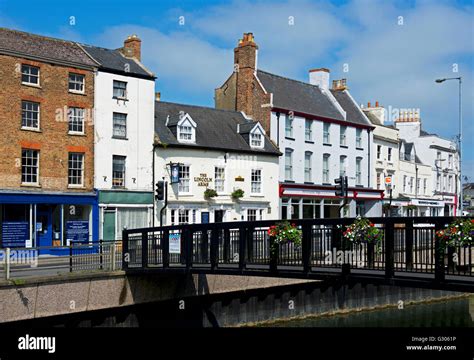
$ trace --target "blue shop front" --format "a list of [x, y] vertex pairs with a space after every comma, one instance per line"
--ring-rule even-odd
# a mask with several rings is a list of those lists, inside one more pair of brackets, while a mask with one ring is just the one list
[[0, 248], [18, 248], [45, 247], [49, 248], [40, 250], [40, 254], [61, 255], [69, 254], [68, 249], [63, 247], [73, 244], [89, 244], [98, 241], [99, 217], [98, 197], [96, 193], [49, 193], [19, 192], [9, 191], [0, 193]]

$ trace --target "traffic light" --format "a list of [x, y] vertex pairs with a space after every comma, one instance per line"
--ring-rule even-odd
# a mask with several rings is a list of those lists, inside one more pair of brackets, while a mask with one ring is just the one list
[[341, 177], [337, 178], [334, 180], [336, 184], [336, 190], [335, 194], [336, 196], [345, 197], [347, 196], [348, 186], [348, 180], [347, 176], [339, 176]]
[[165, 186], [166, 182], [164, 181], [159, 181], [156, 183], [155, 198], [159, 201], [161, 201], [165, 199]]

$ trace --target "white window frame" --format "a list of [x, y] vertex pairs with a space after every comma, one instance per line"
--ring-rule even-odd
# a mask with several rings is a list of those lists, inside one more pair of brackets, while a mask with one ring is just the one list
[[387, 152], [388, 150], [387, 157], [387, 161], [392, 162], [392, 158], [393, 154], [392, 149], [391, 147], [388, 147]]
[[[119, 139], [127, 139], [127, 121], [128, 115], [125, 113], [113, 112], [113, 117], [112, 138]], [[122, 135], [118, 135], [115, 133], [116, 129], [116, 125], [119, 126], [123, 126], [125, 129], [125, 133], [122, 137]], [[120, 124], [116, 124], [116, 120], [120, 121], [124, 120], [124, 125]], [[117, 118], [116, 115], [120, 115]]]
[[[177, 138], [180, 143], [195, 143], [196, 141], [196, 127], [197, 125], [188, 114], [185, 114], [179, 121], [177, 125]], [[183, 135], [186, 135], [186, 137], [182, 138]], [[182, 131], [186, 129], [186, 133]]]
[[[21, 108], [22, 112], [21, 119], [21, 129], [28, 130], [40, 130], [41, 109], [41, 104], [38, 102], [30, 101], [26, 100], [22, 100], [21, 103]], [[30, 112], [37, 113], [37, 126], [35, 127], [31, 126], [23, 125], [23, 116], [25, 111]], [[38, 106], [38, 107], [37, 111], [33, 110], [27, 110], [23, 109], [23, 104], [33, 104]]]
[[[83, 153], [71, 152], [69, 153], [68, 154], [68, 187], [76, 187], [80, 188], [84, 187], [84, 170], [85, 154]], [[80, 183], [71, 183], [71, 178], [70, 171], [75, 171], [73, 170], [80, 171]], [[77, 160], [71, 160], [71, 155], [74, 156], [74, 155], [79, 156], [81, 160], [80, 164], [80, 168], [71, 168], [71, 161], [78, 163]], [[71, 176], [76, 179], [79, 177], [75, 176]]]
[[326, 184], [330, 183], [330, 154], [323, 154], [323, 165], [322, 169], [323, 173], [322, 182]]
[[[68, 76], [68, 90], [70, 93], [83, 94], [85, 93], [85, 75], [76, 73], [70, 72]], [[82, 90], [70, 89], [71, 84], [75, 84], [75, 88], [78, 84], [81, 89]], [[71, 76], [75, 78], [71, 80]], [[82, 81], [79, 80], [82, 79]]]
[[[226, 191], [226, 170], [225, 166], [215, 166], [214, 169], [214, 183], [215, 191], [219, 194], [225, 193]], [[222, 179], [218, 178], [218, 170], [223, 172], [220, 173], [224, 176], [223, 177]], [[221, 183], [223, 188], [219, 189], [218, 188], [218, 184]]]
[[356, 148], [361, 149], [363, 148], [362, 143], [362, 129], [358, 128], [356, 128]]
[[[181, 195], [188, 195], [192, 193], [191, 184], [191, 165], [189, 164], [180, 164], [179, 167], [179, 173], [180, 181], [178, 184], [178, 194]], [[186, 186], [186, 185], [183, 184], [183, 180], [187, 180], [187, 185], [188, 190], [187, 192], [183, 190]], [[182, 175], [186, 168], [187, 168], [187, 172], [188, 178], [183, 177]]]
[[[35, 185], [35, 186], [39, 185], [40, 167], [40, 150], [36, 149], [21, 148], [21, 184], [24, 185]], [[36, 169], [35, 173], [29, 173], [24, 176], [26, 176], [31, 175], [29, 176], [34, 176], [36, 177], [36, 181], [30, 181], [32, 182], [24, 181], [23, 180], [24, 172], [24, 168], [32, 169]], [[23, 156], [23, 151], [32, 152], [32, 154], [36, 154], [36, 166], [25, 164], [24, 165], [23, 160], [31, 159], [32, 162], [35, 158], [32, 156]]]
[[346, 176], [347, 174], [346, 168], [347, 166], [347, 156], [345, 155], [341, 155], [340, 158], [340, 167], [339, 172], [340, 176]]
[[356, 185], [362, 185], [362, 157], [357, 157], [356, 160]]
[[[313, 181], [312, 166], [312, 157], [313, 153], [310, 151], [305, 151], [304, 156], [304, 182], [310, 183]], [[309, 168], [307, 165], [307, 157], [309, 154]]]
[[425, 194], [426, 196], [427, 192], [427, 179], [425, 179], [427, 178], [423, 179], [423, 194]]
[[[128, 83], [125, 81], [117, 80], [113, 80], [113, 98], [115, 99], [126, 100], [127, 98], [127, 91]], [[120, 95], [116, 95], [116, 89], [118, 89], [122, 92], [121, 93]], [[125, 84], [125, 85], [124, 89], [123, 87], [115, 86], [117, 84], [118, 86], [120, 82], [120, 84]]]
[[[75, 135], [84, 135], [85, 133], [85, 109], [80, 107], [69, 107], [68, 110], [68, 134]], [[81, 124], [82, 130], [82, 131], [75, 130], [71, 130], [71, 126], [74, 126], [74, 124]], [[77, 112], [81, 113], [82, 111], [82, 116], [80, 116]], [[76, 120], [80, 120], [80, 122], [78, 121]]]
[[[126, 156], [113, 154], [112, 157], [112, 187], [115, 188], [125, 188], [126, 186], [126, 166], [127, 158]], [[122, 184], [120, 185], [115, 185], [114, 183], [114, 179], [120, 179], [114, 177], [115, 170], [114, 169], [114, 157], [121, 160], [124, 160], [124, 166], [123, 171]]]
[[376, 157], [377, 155], [377, 160], [381, 160], [382, 154], [382, 145], [378, 144], [377, 147], [377, 152]]
[[[190, 209], [178, 209], [178, 225], [189, 224], [190, 224]], [[187, 221], [183, 221], [186, 219], [187, 217]]]
[[331, 124], [326, 122], [324, 122], [323, 125], [323, 144], [330, 144], [331, 139], [330, 136], [330, 132]]
[[250, 131], [249, 136], [249, 141], [251, 148], [256, 148], [260, 149], [264, 148], [265, 140], [264, 134], [265, 134], [264, 130], [260, 124], [258, 124]]
[[[250, 176], [251, 182], [251, 194], [254, 195], [261, 195], [263, 192], [262, 170], [261, 168], [260, 168], [252, 168], [251, 171], [251, 178]], [[254, 191], [255, 188], [258, 188], [259, 191]], [[257, 173], [259, 174], [257, 176], [256, 172]]]
[[309, 119], [305, 119], [305, 141], [313, 142], [313, 121]]
[[285, 137], [292, 138], [293, 138], [293, 124], [294, 118], [287, 114], [285, 120]]
[[[259, 209], [248, 208], [246, 213], [247, 219], [247, 221], [257, 221], [258, 219], [258, 215], [257, 217], [258, 212], [256, 211]], [[255, 214], [251, 216], [253, 217], [254, 215], [255, 219], [250, 220], [250, 212], [254, 212]]]
[[[285, 168], [285, 180], [292, 181], [293, 181], [293, 156], [294, 150], [290, 148], [286, 148], [285, 151], [285, 158], [284, 162]], [[289, 155], [289, 157], [290, 163], [287, 162], [288, 158], [287, 155]], [[289, 171], [289, 176], [287, 176], [287, 174]]]
[[[21, 83], [24, 85], [39, 87], [40, 87], [40, 71], [41, 73], [40, 67], [35, 66], [27, 64], [21, 64]], [[33, 77], [37, 77], [37, 83], [30, 82], [26, 81], [23, 81], [23, 76], [25, 75], [29, 77], [29, 78]], [[38, 69], [38, 75], [31, 75], [31, 73], [30, 71], [26, 72], [24, 72], [24, 67], [28, 68], [29, 69], [33, 68]]]
[[346, 134], [347, 130], [347, 126], [340, 125], [340, 146], [347, 146], [347, 138]]

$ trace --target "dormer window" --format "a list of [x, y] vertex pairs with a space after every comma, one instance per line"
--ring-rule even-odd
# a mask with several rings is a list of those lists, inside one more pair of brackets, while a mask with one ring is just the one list
[[194, 143], [196, 140], [195, 134], [196, 124], [191, 118], [188, 113], [187, 115], [182, 116], [181, 120], [178, 122], [177, 127], [177, 137], [179, 142], [190, 143]]
[[250, 132], [249, 135], [251, 148], [260, 148], [260, 149], [264, 147], [264, 131], [260, 124], [256, 124]]
[[251, 146], [254, 147], [262, 147], [262, 143], [263, 139], [261, 138], [263, 138], [261, 133], [252, 133], [251, 136]]
[[179, 140], [186, 141], [192, 141], [193, 130], [191, 126], [187, 126], [185, 125], [179, 127]]

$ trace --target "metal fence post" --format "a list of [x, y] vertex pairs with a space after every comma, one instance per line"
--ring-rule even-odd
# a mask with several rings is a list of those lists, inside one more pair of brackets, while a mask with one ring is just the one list
[[435, 231], [434, 236], [435, 240], [434, 242], [435, 250], [434, 248], [435, 266], [435, 281], [440, 282], [444, 282], [445, 278], [445, 247], [441, 243], [440, 239], [436, 236], [436, 232], [443, 229], [443, 224], [439, 222], [435, 222]]
[[70, 272], [73, 272], [73, 253], [72, 248], [73, 244], [71, 240], [69, 247], [69, 260]]
[[304, 224], [302, 227], [302, 256], [303, 270], [306, 274], [307, 273], [311, 270], [311, 255], [312, 233], [312, 225], [310, 224]]
[[103, 267], [103, 242], [101, 238], [99, 241], [99, 263], [100, 265], [99, 267], [102, 271]]
[[394, 275], [394, 222], [388, 221], [385, 226], [385, 278], [392, 278]]
[[5, 259], [5, 279], [8, 280], [10, 279], [10, 265], [11, 267], [10, 258], [10, 248], [8, 247], [6, 248]]
[[125, 272], [128, 268], [128, 264], [130, 260], [129, 247], [129, 235], [127, 231], [123, 229], [122, 234], [122, 268]]
[[162, 234], [161, 242], [162, 246], [162, 260], [163, 268], [165, 269], [169, 267], [169, 230], [164, 230]]
[[241, 227], [243, 228], [239, 228], [239, 270], [244, 270], [246, 266], [246, 256], [247, 228]]
[[406, 270], [410, 272], [413, 268], [413, 231], [414, 233], [413, 224], [413, 219], [412, 221], [411, 219], [406, 222], [405, 227], [405, 254]]
[[148, 265], [148, 233], [147, 231], [143, 231], [142, 234], [141, 242], [142, 248], [142, 259], [141, 264], [142, 262], [142, 268], [146, 268]]
[[185, 261], [186, 269], [190, 270], [192, 268], [193, 260], [193, 233], [188, 229], [186, 229], [182, 232], [184, 232], [184, 236], [185, 254]]
[[218, 262], [218, 251], [219, 241], [218, 232], [217, 228], [213, 228], [211, 234], [210, 260], [211, 266], [211, 270], [215, 270], [217, 266]]
[[224, 233], [223, 252], [223, 259], [224, 263], [228, 263], [229, 262], [230, 248], [230, 232], [228, 228], [224, 229]]

